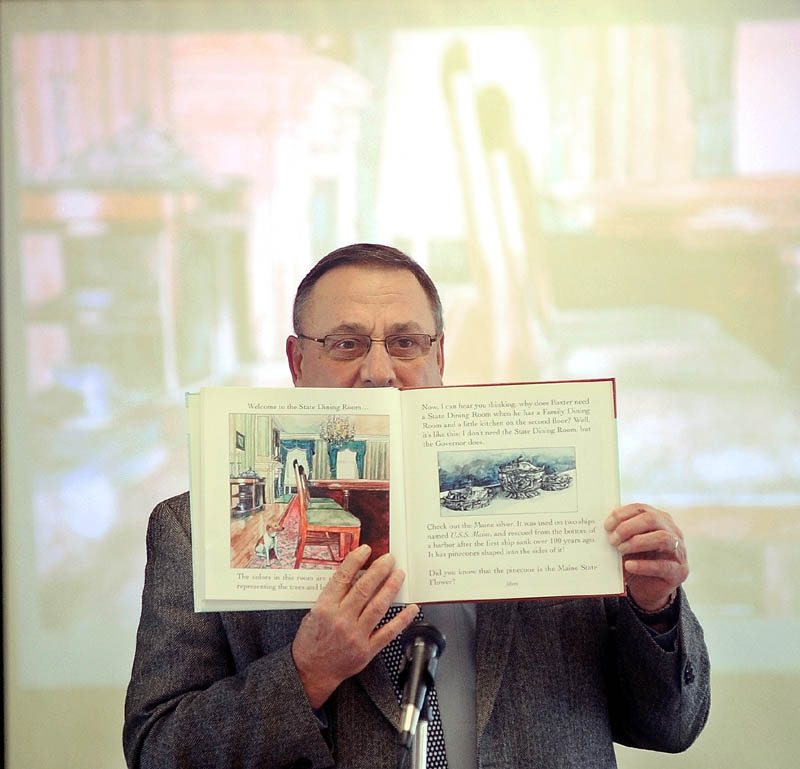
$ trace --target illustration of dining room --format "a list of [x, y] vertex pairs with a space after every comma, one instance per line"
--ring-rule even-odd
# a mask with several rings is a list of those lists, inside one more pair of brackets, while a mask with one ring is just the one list
[[240, 413], [229, 416], [230, 543], [232, 568], [287, 569], [334, 569], [352, 549], [365, 542], [372, 547], [371, 560], [389, 551], [389, 419], [386, 415], [298, 414], [266, 414]]

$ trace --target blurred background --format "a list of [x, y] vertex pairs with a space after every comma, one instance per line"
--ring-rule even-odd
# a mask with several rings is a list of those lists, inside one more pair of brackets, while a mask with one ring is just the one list
[[671, 511], [685, 531], [692, 569], [688, 595], [706, 630], [714, 671], [712, 718], [696, 746], [677, 758], [619, 748], [620, 767], [795, 767], [800, 748], [800, 247], [800, 5], [796, 2], [469, 2], [4, 2], [2, 18], [3, 533], [6, 765], [12, 769], [121, 769], [122, 708], [138, 624], [147, 516], [157, 501], [188, 488], [183, 393], [206, 384], [291, 385], [283, 353], [294, 289], [309, 267], [329, 250], [354, 241], [380, 241], [405, 249], [430, 271], [445, 301], [448, 384], [617, 376], [623, 502], [645, 500]]

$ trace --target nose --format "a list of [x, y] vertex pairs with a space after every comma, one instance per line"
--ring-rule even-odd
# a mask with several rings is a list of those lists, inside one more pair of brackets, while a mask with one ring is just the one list
[[383, 341], [373, 342], [367, 354], [362, 360], [359, 372], [360, 386], [365, 387], [394, 387], [399, 385], [395, 369], [395, 363], [387, 351]]

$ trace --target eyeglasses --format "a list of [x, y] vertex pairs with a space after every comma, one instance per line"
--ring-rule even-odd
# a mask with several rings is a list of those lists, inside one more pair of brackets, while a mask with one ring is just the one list
[[382, 339], [374, 339], [365, 334], [329, 334], [322, 338], [316, 338], [300, 334], [296, 336], [322, 344], [324, 352], [333, 360], [346, 361], [356, 360], [365, 356], [368, 352], [373, 342], [383, 342], [388, 354], [393, 358], [404, 360], [412, 360], [427, 355], [436, 336], [411, 333], [413, 334], [392, 334]]

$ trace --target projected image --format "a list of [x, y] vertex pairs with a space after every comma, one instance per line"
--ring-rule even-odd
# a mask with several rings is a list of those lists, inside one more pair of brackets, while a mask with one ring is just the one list
[[[251, 2], [232, 9], [221, 30], [212, 13], [183, 18], [193, 4], [172, 3], [167, 29], [120, 10], [135, 3], [3, 3], [3, 234], [4, 549], [8, 569], [10, 668], [22, 688], [125, 686], [140, 609], [148, 515], [157, 502], [188, 488], [184, 393], [207, 384], [292, 386], [283, 351], [295, 287], [318, 257], [347, 242], [387, 242], [409, 252], [428, 270], [443, 297], [447, 384], [616, 377], [622, 501], [643, 501], [670, 511], [687, 537], [693, 605], [711, 632], [716, 670], [800, 670], [800, 660], [787, 643], [800, 617], [800, 174], [800, 21], [770, 17], [754, 2], [752, 17], [669, 18], [585, 18], [558, 24], [532, 4], [509, 4], [501, 26], [474, 2], [475, 20], [448, 17], [445, 2], [434, 13], [364, 19], [329, 9], [338, 3]], [[248, 525], [261, 487], [265, 506], [298, 495], [292, 460], [303, 466], [313, 496], [336, 483], [374, 483], [377, 497], [387, 477], [379, 456], [334, 477], [326, 449], [283, 455], [287, 440], [311, 440], [299, 425], [233, 426], [231, 481], [231, 527]], [[462, 478], [441, 489], [443, 515], [470, 514], [457, 505], [544, 504], [576, 495], [579, 467], [558, 469], [572, 483], [519, 500], [491, 490], [501, 477], [456, 466], [454, 455], [441, 468]], [[288, 520], [268, 516], [245, 551], [248, 564], [268, 569], [293, 549]], [[546, 449], [526, 446], [495, 462], [547, 466]], [[361, 519], [361, 539], [381, 547], [382, 538]], [[382, 433], [356, 429], [369, 445]], [[359, 518], [353, 490], [348, 511]]]

